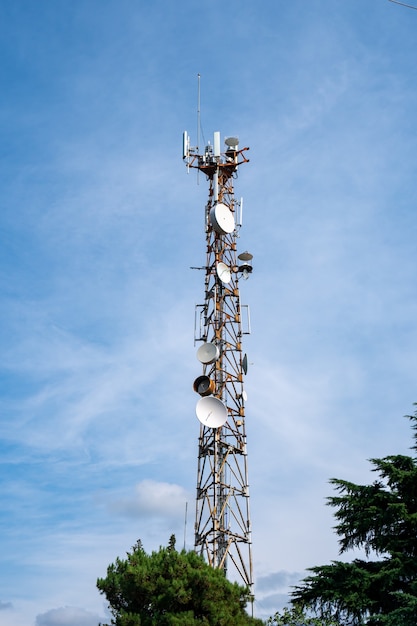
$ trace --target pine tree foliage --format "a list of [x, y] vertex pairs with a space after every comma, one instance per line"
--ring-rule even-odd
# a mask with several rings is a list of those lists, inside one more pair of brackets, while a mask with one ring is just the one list
[[[293, 593], [293, 601], [333, 616], [347, 626], [416, 626], [417, 622], [417, 458], [408, 456], [392, 455], [384, 458], [369, 460], [379, 478], [371, 485], [357, 485], [346, 480], [334, 479], [330, 480], [338, 495], [329, 498], [329, 505], [335, 508], [336, 528], [341, 554], [355, 548], [364, 550], [366, 559], [355, 559], [350, 563], [335, 561], [328, 565], [313, 567], [308, 571], [312, 572]], [[412, 450], [417, 451], [417, 413], [410, 418], [414, 441]]]
[[334, 617], [321, 615], [321, 617], [316, 616], [306, 613], [302, 606], [296, 604], [290, 608], [286, 607], [281, 611], [278, 612], [266, 622], [266, 626], [340, 626], [340, 623]]
[[211, 567], [196, 552], [176, 551], [175, 546], [175, 537], [172, 536], [167, 547], [154, 552], [149, 555], [145, 552], [139, 540], [125, 560], [117, 558], [115, 563], [107, 567], [107, 577], [98, 579], [97, 586], [100, 592], [106, 596], [113, 618], [111, 623], [117, 626], [218, 626], [260, 626], [262, 622], [248, 616], [245, 610], [249, 597], [248, 589], [226, 579], [222, 571]]

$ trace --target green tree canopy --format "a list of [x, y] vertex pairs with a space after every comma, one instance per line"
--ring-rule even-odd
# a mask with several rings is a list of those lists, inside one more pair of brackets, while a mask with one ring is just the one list
[[[331, 481], [339, 495], [329, 498], [329, 504], [336, 508], [335, 516], [337, 523], [335, 530], [339, 536], [340, 552], [344, 553], [353, 548], [364, 549], [366, 558], [354, 560], [350, 563], [335, 561], [330, 564], [311, 568], [312, 575], [308, 576], [293, 592], [293, 602], [319, 610], [323, 614], [332, 615], [346, 625], [389, 626], [416, 626], [417, 622], [417, 461], [415, 457], [395, 455], [370, 461], [379, 477], [372, 485], [357, 485], [346, 480], [332, 479]], [[413, 431], [417, 430], [417, 413], [409, 417]], [[415, 431], [413, 450], [417, 450]]]
[[125, 560], [118, 559], [107, 568], [107, 577], [98, 579], [97, 586], [100, 592], [106, 596], [113, 616], [112, 623], [118, 626], [256, 626], [263, 624], [246, 613], [245, 608], [250, 598], [247, 588], [227, 580], [221, 570], [210, 567], [203, 558], [192, 551], [184, 551], [178, 552], [175, 548], [175, 537], [172, 536], [168, 546], [148, 555], [144, 550], [140, 540], [132, 549]]
[[341, 626], [340, 622], [331, 616], [317, 616], [307, 613], [302, 606], [296, 604], [290, 608], [287, 607], [277, 613], [266, 622], [266, 626]]

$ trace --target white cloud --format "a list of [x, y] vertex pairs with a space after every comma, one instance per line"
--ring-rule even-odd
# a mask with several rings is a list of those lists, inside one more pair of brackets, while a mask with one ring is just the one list
[[61, 608], [52, 609], [36, 617], [36, 626], [97, 626], [99, 622], [104, 619], [81, 608], [75, 607], [59, 607]]
[[110, 503], [111, 509], [119, 513], [137, 518], [144, 517], [148, 517], [178, 518], [184, 515], [186, 503], [190, 501], [190, 495], [182, 486], [175, 484], [146, 479], [135, 486], [135, 493], [128, 498], [114, 501]]
[[258, 591], [264, 594], [273, 590], [285, 589], [299, 581], [301, 577], [300, 573], [289, 572], [284, 570], [279, 570], [281, 571], [271, 573], [266, 576], [262, 576], [258, 578], [256, 583]]

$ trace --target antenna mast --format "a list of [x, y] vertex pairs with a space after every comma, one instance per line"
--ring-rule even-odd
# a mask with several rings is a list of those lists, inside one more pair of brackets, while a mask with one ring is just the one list
[[200, 79], [200, 74], [199, 73], [197, 79], [198, 77], [197, 109], [197, 152], [199, 151], [200, 141], [200, 137], [201, 117], [201, 110], [200, 106], [201, 102]]
[[233, 181], [237, 176], [238, 166], [249, 161], [244, 154], [249, 148], [238, 149], [239, 139], [231, 136], [225, 140], [225, 151], [221, 152], [219, 132], [215, 132], [213, 145], [208, 144], [201, 154], [199, 146], [192, 149], [187, 131], [183, 137], [183, 158], [188, 168], [194, 168], [204, 174], [209, 183], [208, 198], [205, 209], [206, 252], [205, 279], [204, 303], [196, 306], [195, 341], [201, 343], [196, 353], [203, 370], [193, 383], [194, 390], [200, 397], [195, 410], [201, 425], [199, 434], [195, 534], [195, 550], [204, 556], [212, 567], [222, 569], [228, 577], [248, 587], [253, 598], [253, 576], [251, 546], [251, 531], [245, 421], [245, 402], [244, 377], [247, 372], [247, 358], [242, 349], [242, 337], [250, 332], [248, 307], [240, 304], [239, 279], [248, 277], [252, 270], [252, 255], [246, 251], [237, 256], [237, 239], [240, 226], [240, 203], [235, 199]]

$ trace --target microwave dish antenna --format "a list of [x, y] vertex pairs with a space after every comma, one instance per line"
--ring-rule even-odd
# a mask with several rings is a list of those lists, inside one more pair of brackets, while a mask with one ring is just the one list
[[225, 142], [226, 146], [232, 150], [237, 150], [238, 148], [239, 142], [239, 138], [234, 136], [233, 136], [225, 138]]
[[227, 422], [227, 409], [221, 400], [212, 396], [201, 397], [196, 406], [196, 415], [201, 424], [212, 429], [220, 428]]
[[213, 343], [208, 342], [201, 345], [197, 351], [197, 357], [199, 361], [203, 364], [210, 364], [215, 362], [219, 358], [220, 352], [218, 346]]

